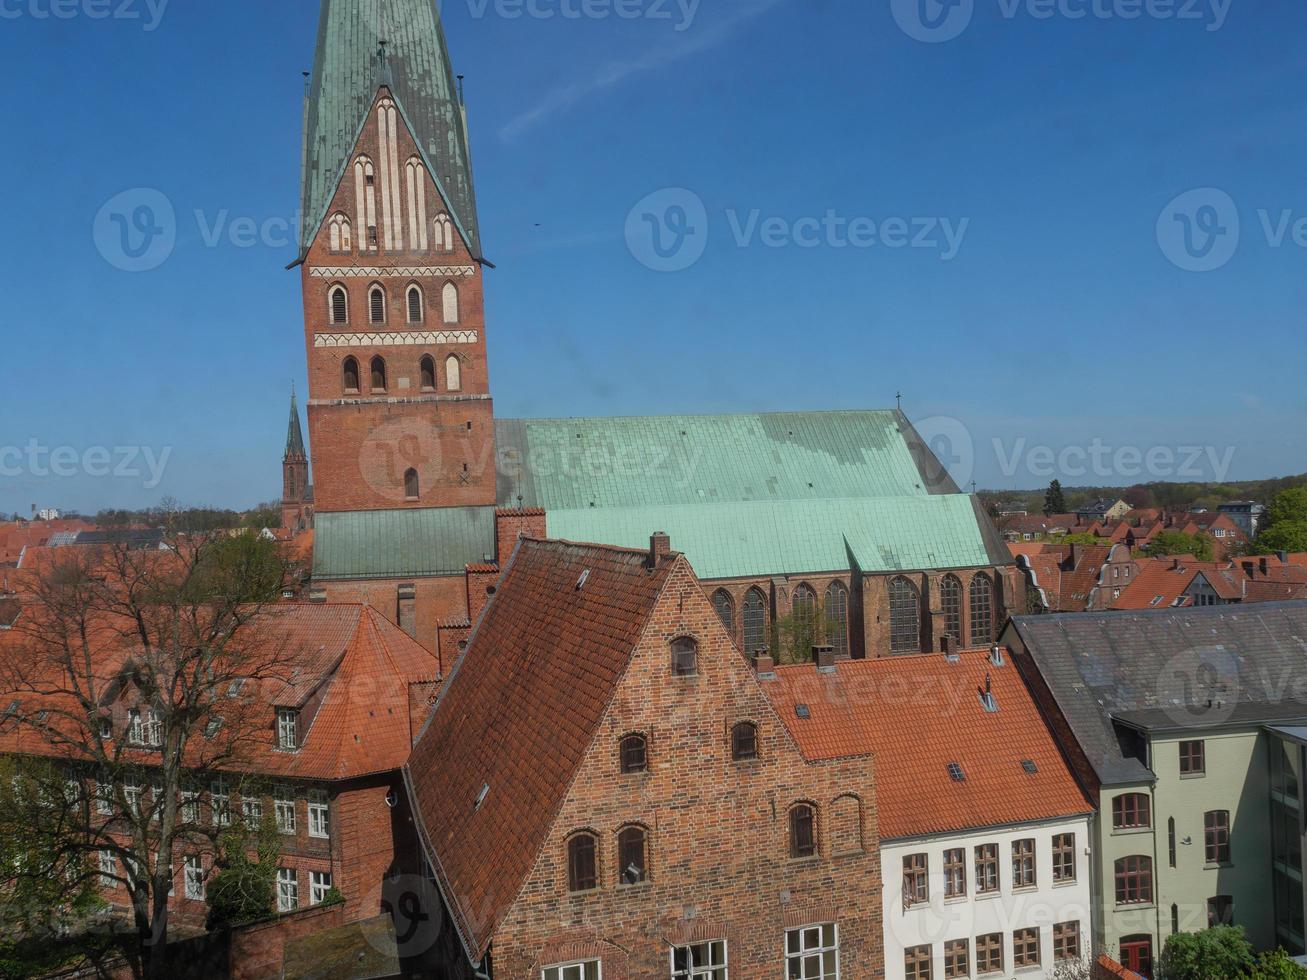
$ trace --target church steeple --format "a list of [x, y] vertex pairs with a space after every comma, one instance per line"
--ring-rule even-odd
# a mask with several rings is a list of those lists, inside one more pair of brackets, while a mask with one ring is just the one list
[[283, 458], [284, 462], [307, 459], [296, 395], [293, 385], [292, 387], [288, 432], [285, 453]]
[[474, 258], [482, 257], [464, 114], [435, 0], [322, 0], [315, 64], [306, 115], [306, 144], [302, 194], [303, 220], [301, 259], [323, 224], [333, 196], [347, 172], [361, 130], [381, 86], [388, 88], [412, 134], [450, 214]]

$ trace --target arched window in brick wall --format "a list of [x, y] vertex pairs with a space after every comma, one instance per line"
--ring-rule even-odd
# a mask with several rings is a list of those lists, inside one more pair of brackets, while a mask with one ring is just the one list
[[846, 795], [838, 798], [832, 803], [829, 812], [831, 853], [837, 855], [858, 853], [863, 850], [862, 829], [862, 805], [858, 796]]
[[818, 851], [816, 810], [814, 806], [806, 803], [801, 803], [792, 807], [789, 814], [789, 842], [790, 858], [796, 859], [816, 856]]
[[426, 196], [426, 171], [419, 157], [413, 156], [407, 161], [405, 170], [409, 226], [409, 239], [411, 247], [417, 250], [426, 251], [428, 247]]
[[418, 500], [420, 496], [420, 486], [418, 472], [411, 468], [406, 471], [404, 478], [405, 490], [406, 499], [411, 501]]
[[972, 646], [984, 646], [992, 643], [994, 630], [994, 607], [993, 584], [987, 575], [980, 573], [973, 577], [969, 586], [970, 642]]
[[767, 645], [766, 599], [760, 589], [753, 587], [746, 592], [743, 609], [744, 652], [750, 656]]
[[375, 283], [369, 290], [368, 296], [369, 300], [369, 319], [372, 324], [383, 324], [386, 319], [386, 303], [384, 287]]
[[387, 385], [386, 370], [386, 365], [384, 359], [380, 356], [373, 357], [370, 365], [371, 385], [372, 389], [379, 392], [385, 390]]
[[329, 318], [331, 323], [335, 325], [348, 324], [348, 293], [343, 285], [335, 285], [329, 293]]
[[447, 357], [445, 365], [446, 369], [446, 389], [451, 392], [456, 392], [462, 390], [462, 379], [461, 375], [462, 365], [458, 356], [452, 354]]
[[446, 213], [438, 214], [433, 222], [434, 234], [434, 244], [436, 249], [447, 252], [454, 251], [454, 231], [452, 221]]
[[375, 251], [378, 245], [378, 237], [376, 203], [375, 170], [373, 163], [367, 156], [360, 156], [355, 163], [355, 185], [356, 209], [355, 216], [360, 222], [364, 237], [360, 250]]
[[805, 649], [794, 651], [801, 657], [805, 657], [811, 653], [810, 647], [816, 642], [816, 595], [813, 589], [804, 582], [794, 588], [791, 601], [791, 607], [795, 638]]
[[459, 305], [459, 296], [457, 286], [451, 282], [447, 282], [442, 290], [443, 322], [448, 325], [458, 324], [460, 318]]
[[424, 319], [424, 310], [423, 293], [420, 286], [416, 284], [411, 284], [406, 291], [407, 311], [407, 319], [410, 324], [421, 324]]
[[944, 632], [953, 638], [955, 642], [960, 644], [963, 640], [962, 619], [962, 585], [960, 579], [951, 574], [945, 576], [940, 582], [941, 605], [944, 618]]
[[348, 356], [343, 363], [343, 381], [345, 393], [350, 394], [358, 394], [360, 389], [360, 378], [358, 361], [352, 356]]
[[577, 833], [567, 841], [568, 873], [568, 887], [571, 892], [589, 891], [597, 888], [597, 841], [595, 836], [589, 833]]
[[918, 589], [907, 579], [899, 575], [890, 581], [889, 588], [891, 650], [895, 653], [919, 652], [921, 647], [920, 636], [920, 605]]
[[648, 880], [649, 874], [647, 848], [647, 833], [644, 827], [634, 825], [623, 828], [618, 834], [619, 883], [623, 885], [632, 885]]
[[835, 649], [836, 657], [846, 657], [850, 656], [848, 615], [849, 595], [847, 587], [840, 581], [836, 580], [829, 585], [825, 593], [826, 642]]
[[347, 253], [352, 251], [352, 229], [351, 224], [347, 216], [341, 213], [336, 213], [331, 219], [329, 227], [329, 240], [330, 250], [334, 253]]
[[421, 358], [420, 365], [420, 382], [422, 390], [427, 391], [434, 391], [436, 388], [436, 371], [434, 359], [430, 355], [426, 355]]
[[717, 589], [712, 596], [712, 604], [727, 631], [733, 636], [735, 631], [734, 616], [734, 599], [726, 589]]

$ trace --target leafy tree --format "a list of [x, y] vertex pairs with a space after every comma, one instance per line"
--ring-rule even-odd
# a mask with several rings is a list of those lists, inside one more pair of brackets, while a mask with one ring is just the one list
[[1281, 948], [1275, 951], [1264, 953], [1260, 956], [1250, 976], [1250, 980], [1307, 980], [1307, 968], [1300, 966]]
[[1191, 535], [1176, 531], [1161, 531], [1142, 549], [1147, 557], [1162, 557], [1180, 555], [1191, 555], [1196, 559], [1202, 561], [1212, 561], [1214, 556], [1214, 547], [1212, 539], [1205, 534], [1200, 533]]
[[1272, 528], [1278, 524], [1291, 522], [1300, 523], [1307, 522], [1307, 487], [1295, 487], [1279, 493], [1268, 506], [1262, 525], [1264, 529]]
[[1045, 516], [1067, 513], [1067, 505], [1062, 486], [1059, 480], [1053, 479], [1050, 484], [1045, 496], [1044, 509]]
[[[124, 546], [70, 550], [25, 580], [25, 612], [9, 634], [0, 667], [0, 700], [20, 707], [0, 720], [0, 734], [19, 734], [36, 755], [61, 759], [61, 780], [80, 794], [77, 806], [66, 806], [48, 841], [62, 867], [95, 867], [102, 852], [114, 858], [110, 879], [127, 892], [135, 935], [132, 970], [153, 977], [165, 976], [170, 892], [182, 854], [213, 855], [220, 829], [183, 804], [183, 797], [223, 773], [244, 767], [267, 723], [259, 692], [264, 683], [288, 680], [291, 659], [275, 631], [262, 629], [263, 598], [273, 593], [271, 573], [253, 544], [224, 536], [191, 535], [171, 539], [167, 551], [134, 551]], [[69, 886], [50, 899], [50, 907], [77, 907], [80, 892]], [[130, 732], [122, 723], [133, 710]]]
[[1151, 491], [1147, 486], [1138, 485], [1124, 490], [1119, 497], [1135, 509], [1145, 509], [1153, 506], [1153, 496]]
[[824, 644], [826, 636], [824, 609], [819, 602], [814, 602], [810, 613], [793, 612], [776, 620], [773, 627], [773, 648], [777, 653], [777, 662], [790, 664], [807, 663], [812, 660], [812, 647]]
[[1084, 532], [1067, 534], [1058, 539], [1059, 543], [1064, 544], [1086, 545], [1091, 546], [1101, 544], [1103, 540], [1095, 535]]
[[[235, 927], [273, 914], [276, 894], [276, 879], [280, 849], [280, 835], [273, 815], [266, 812], [257, 828], [247, 827], [243, 820], [237, 819], [219, 841], [214, 873], [206, 884], [206, 901], [209, 908], [205, 925], [210, 930]], [[252, 846], [255, 850], [252, 858], [247, 849]]]
[[1253, 551], [1260, 554], [1271, 554], [1279, 551], [1296, 552], [1307, 552], [1307, 521], [1289, 520], [1278, 523], [1258, 534]]
[[243, 527], [255, 530], [261, 530], [267, 528], [282, 528], [282, 511], [279, 506], [267, 504], [258, 507], [246, 513], [241, 522]]
[[1225, 980], [1246, 976], [1253, 970], [1255, 963], [1252, 947], [1241, 927], [1217, 926], [1198, 933], [1176, 933], [1168, 939], [1158, 965], [1159, 980]]

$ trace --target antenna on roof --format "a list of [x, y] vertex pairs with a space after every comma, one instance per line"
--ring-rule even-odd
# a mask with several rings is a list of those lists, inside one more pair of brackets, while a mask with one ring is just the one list
[[901, 413], [902, 405], [902, 398], [903, 396], [901, 391], [896, 393], [896, 398], [897, 408]]

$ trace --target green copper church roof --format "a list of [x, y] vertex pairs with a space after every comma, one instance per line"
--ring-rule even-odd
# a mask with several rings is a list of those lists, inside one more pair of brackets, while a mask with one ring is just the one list
[[865, 573], [993, 565], [969, 497], [961, 494], [870, 499], [759, 501], [546, 511], [549, 537], [645, 548], [653, 531], [667, 531], [674, 549], [685, 553], [700, 579], [713, 579], [839, 572], [855, 566]]
[[557, 510], [658, 505], [853, 498], [919, 497], [959, 491], [902, 414], [894, 411], [825, 412], [496, 421], [500, 506], [523, 506]]
[[[481, 255], [473, 184], [463, 111], [435, 0], [322, 0], [314, 73], [306, 109], [302, 198], [303, 214], [302, 252], [306, 248], [324, 219], [381, 83], [388, 84], [424, 155], [451, 212], [476, 257]], [[384, 40], [385, 60], [379, 55]]]
[[[550, 537], [644, 548], [653, 532], [666, 530], [703, 579], [842, 571], [855, 566], [866, 573], [1010, 564], [1010, 555], [974, 499], [961, 493], [903, 414], [891, 411], [496, 421], [499, 507], [544, 507]], [[325, 578], [458, 574], [465, 562], [479, 562], [495, 548], [491, 509], [461, 509], [317, 515], [314, 576]]]

